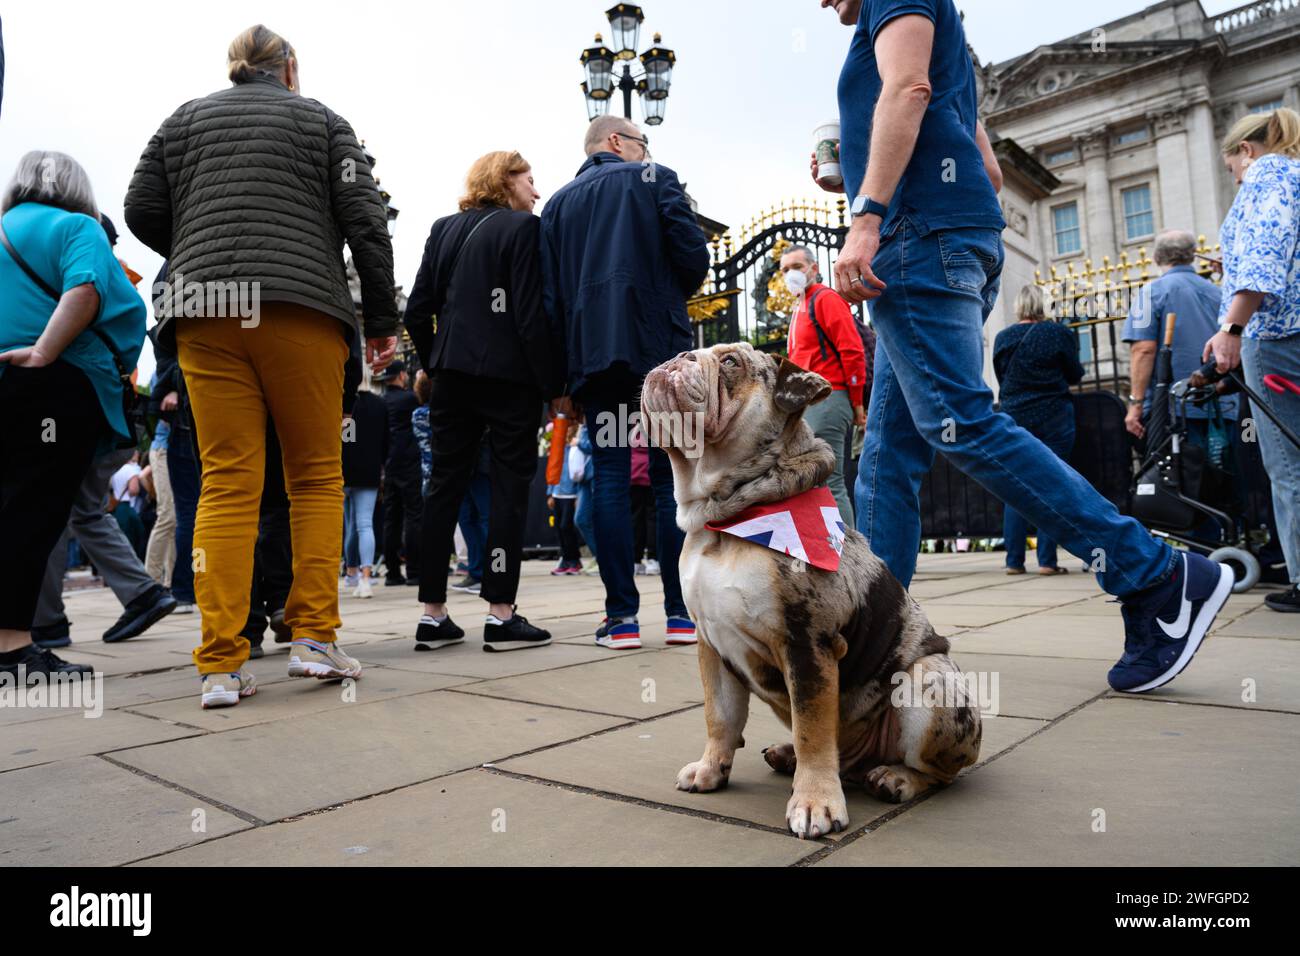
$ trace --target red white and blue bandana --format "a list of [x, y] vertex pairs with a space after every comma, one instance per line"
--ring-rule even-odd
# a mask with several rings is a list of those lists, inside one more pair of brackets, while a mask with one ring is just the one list
[[710, 530], [733, 535], [782, 553], [827, 571], [838, 571], [846, 531], [836, 502], [828, 487], [821, 486], [782, 501], [756, 505], [723, 522], [711, 522], [704, 526]]

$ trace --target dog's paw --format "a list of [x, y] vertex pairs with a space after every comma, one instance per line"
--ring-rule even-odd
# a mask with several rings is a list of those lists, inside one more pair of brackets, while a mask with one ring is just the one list
[[717, 790], [726, 786], [728, 779], [730, 767], [718, 765], [712, 762], [698, 761], [687, 765], [680, 770], [676, 779], [676, 789], [689, 792], [708, 792]]
[[797, 786], [787, 806], [786, 817], [790, 830], [802, 839], [806, 838], [813, 839], [843, 830], [849, 823], [847, 806], [841, 786], [837, 780], [833, 782], [802, 789]]
[[791, 775], [796, 771], [796, 757], [793, 743], [775, 744], [765, 748], [762, 752], [765, 760], [772, 769], [779, 773]]
[[916, 774], [908, 768], [883, 765], [871, 769], [863, 778], [863, 788], [884, 802], [899, 803], [908, 801], [928, 789], [928, 784], [918, 779]]

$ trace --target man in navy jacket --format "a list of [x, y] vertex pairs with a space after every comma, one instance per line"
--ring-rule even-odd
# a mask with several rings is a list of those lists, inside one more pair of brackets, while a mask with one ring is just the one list
[[[591, 122], [584, 144], [588, 158], [573, 181], [553, 195], [540, 218], [545, 303], [548, 314], [563, 322], [568, 352], [568, 391], [583, 406], [594, 447], [594, 526], [601, 576], [606, 588], [606, 621], [597, 632], [597, 644], [618, 649], [639, 647], [639, 595], [633, 579], [633, 540], [629, 486], [631, 461], [628, 423], [639, 406], [639, 391], [644, 376], [656, 366], [694, 345], [685, 300], [697, 291], [711, 266], [707, 243], [675, 172], [650, 160], [647, 140], [635, 123], [607, 115]], [[651, 449], [651, 479], [657, 504], [659, 544], [670, 643], [694, 643], [694, 629], [682, 600], [677, 565], [683, 534], [676, 524], [670, 464], [662, 449]]]

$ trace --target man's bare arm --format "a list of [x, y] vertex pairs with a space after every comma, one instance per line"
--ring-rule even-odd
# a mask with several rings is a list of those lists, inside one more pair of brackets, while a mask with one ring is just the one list
[[999, 163], [992, 149], [992, 145], [982, 122], [977, 122], [976, 141], [984, 162], [986, 172], [995, 191], [1000, 193], [1003, 185], [1003, 178]]
[[890, 22], [878, 34], [874, 47], [883, 86], [873, 116], [870, 155], [861, 193], [882, 204], [889, 205], [913, 156], [922, 121], [932, 94], [929, 76], [934, 37], [934, 23], [924, 15], [904, 15]]
[[1131, 348], [1131, 364], [1130, 368], [1131, 388], [1131, 395], [1144, 398], [1151, 379], [1158, 344], [1152, 340], [1145, 340], [1132, 343]]

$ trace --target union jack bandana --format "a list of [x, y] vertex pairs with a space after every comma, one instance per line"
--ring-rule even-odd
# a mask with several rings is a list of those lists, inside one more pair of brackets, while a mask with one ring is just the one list
[[821, 569], [834, 572], [838, 570], [846, 531], [835, 499], [827, 486], [821, 486], [781, 501], [755, 505], [726, 521], [706, 523], [705, 527], [711, 530], [736, 536], [795, 558]]

